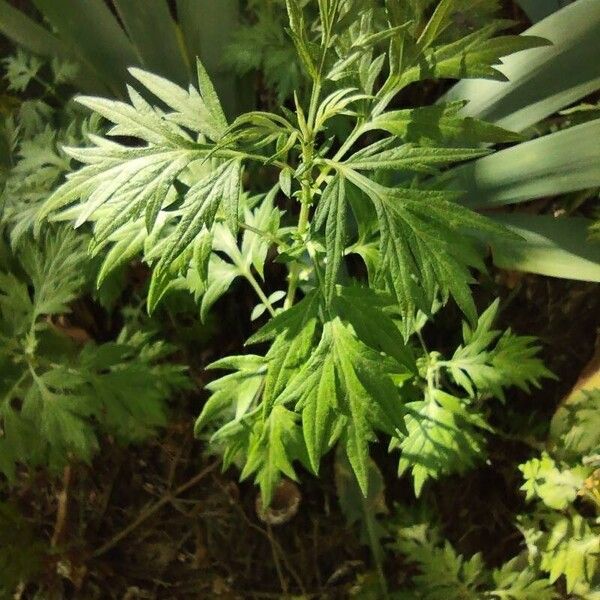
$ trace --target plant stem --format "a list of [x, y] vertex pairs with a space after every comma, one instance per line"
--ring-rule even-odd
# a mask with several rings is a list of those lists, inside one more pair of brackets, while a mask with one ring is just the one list
[[243, 272], [244, 277], [246, 278], [253, 288], [257, 295], [268, 311], [273, 318], [276, 314], [268, 298], [260, 286], [260, 285], [250, 270], [251, 269], [245, 269]]
[[[294, 303], [296, 291], [298, 286], [298, 283], [301, 267], [296, 261], [290, 271], [290, 275], [286, 297], [284, 304], [284, 309], [290, 308]], [[308, 220], [310, 205], [309, 203], [303, 200], [301, 207], [297, 229], [299, 235], [304, 235], [308, 226]]]
[[281, 247], [287, 247], [287, 243], [283, 240], [270, 232], [258, 229], [245, 223], [240, 222], [240, 228], [244, 229], [256, 234], [269, 240], [273, 243]]
[[[354, 128], [354, 129], [339, 149], [330, 162], [332, 163], [340, 161], [360, 136], [364, 133], [363, 128], [364, 123], [357, 123]], [[315, 187], [320, 187], [325, 180], [326, 177], [333, 167], [331, 164], [327, 164], [315, 181]]]
[[[302, 160], [304, 164], [308, 166], [302, 178], [301, 185], [301, 205], [297, 227], [297, 234], [301, 239], [308, 231], [310, 207], [313, 197], [313, 180], [310, 166], [312, 165], [313, 161], [315, 134], [314, 129], [318, 102], [321, 90], [320, 80], [318, 78], [314, 83], [311, 95], [307, 124], [309, 135], [302, 145]], [[294, 304], [295, 296], [297, 290], [299, 277], [301, 269], [301, 265], [296, 262], [291, 267], [288, 288], [284, 305], [284, 309], [288, 309]]]

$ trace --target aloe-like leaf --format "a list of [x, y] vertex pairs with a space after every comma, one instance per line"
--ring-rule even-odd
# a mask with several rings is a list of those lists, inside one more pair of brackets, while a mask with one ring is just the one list
[[4, 0], [0, 0], [0, 31], [16, 43], [22, 46], [33, 53], [45, 56], [62, 55], [68, 52], [67, 48], [63, 43], [44, 28]]
[[[35, 54], [47, 57], [58, 57], [73, 62], [77, 62], [78, 58], [72, 49], [60, 39], [4, 0], [0, 0], [0, 32], [6, 36], [16, 44]], [[79, 73], [75, 77], [75, 83], [83, 90], [99, 94], [106, 93], [107, 89], [102, 82], [91, 76], [89, 72], [81, 68]]]
[[238, 0], [177, 0], [176, 4], [178, 19], [193, 70], [197, 57], [201, 57], [203, 63], [218, 92], [219, 97], [228, 115], [234, 115], [237, 111], [238, 99], [236, 95], [236, 87], [235, 80], [231, 73], [224, 69], [222, 59], [231, 34], [236, 27], [240, 10]]
[[450, 175], [451, 179], [450, 188], [467, 192], [463, 203], [470, 207], [493, 207], [600, 186], [600, 118], [507, 149], [471, 162], [453, 170]]
[[115, 94], [122, 97], [124, 90], [124, 82], [127, 76], [127, 68], [140, 62], [134, 47], [119, 24], [117, 20], [103, 0], [87, 0], [84, 8], [79, 0], [32, 0], [35, 5], [57, 31], [60, 37], [76, 51], [78, 58], [92, 67], [95, 72], [103, 79]]
[[600, 26], [600, 3], [596, 0], [578, 0], [533, 26], [524, 33], [545, 38], [551, 41], [552, 45], [532, 49], [506, 57], [499, 68], [509, 81], [464, 80], [452, 88], [442, 101], [461, 100], [470, 100], [461, 112], [465, 116], [478, 117], [514, 131], [521, 131], [570, 104], [600, 88], [600, 37], [598, 33]]
[[517, 0], [517, 2], [525, 12], [533, 24], [540, 21], [560, 9], [569, 4], [572, 0]]
[[[180, 84], [188, 84], [191, 80], [191, 70], [189, 61], [184, 48], [180, 41], [180, 35], [176, 24], [173, 20], [166, 0], [112, 0], [115, 7], [129, 37], [133, 43], [143, 66], [150, 71], [167, 77]], [[157, 39], [157, 32], [160, 32], [160, 43]]]
[[492, 248], [495, 264], [501, 268], [535, 273], [553, 277], [600, 282], [600, 245], [586, 243], [587, 233], [590, 221], [584, 218], [556, 218], [544, 215], [509, 214], [511, 215], [493, 215], [493, 219], [509, 228], [521, 237], [520, 241], [505, 243], [501, 241], [494, 242]]

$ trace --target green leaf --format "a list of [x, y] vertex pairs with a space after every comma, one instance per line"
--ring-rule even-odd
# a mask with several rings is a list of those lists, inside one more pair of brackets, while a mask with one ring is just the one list
[[[18, 344], [0, 357], [0, 367], [3, 373], [0, 407], [4, 435], [0, 447], [0, 467], [10, 478], [14, 472], [14, 463], [20, 463], [30, 467], [47, 466], [54, 470], [60, 469], [73, 460], [80, 460], [89, 463], [98, 449], [99, 433], [110, 435], [123, 444], [142, 441], [167, 422], [167, 402], [177, 390], [187, 387], [188, 383], [182, 367], [165, 360], [174, 350], [163, 342], [153, 342], [149, 335], [138, 330], [133, 334], [123, 330], [116, 341], [99, 345], [89, 342], [79, 352], [66, 337], [57, 335], [54, 329], [47, 327], [36, 331], [36, 343], [23, 350]], [[11, 378], [6, 380], [6, 363], [20, 364], [26, 360], [31, 364], [23, 370], [12, 368]], [[21, 401], [19, 411], [14, 408], [14, 399]]]
[[468, 285], [472, 280], [468, 267], [484, 270], [481, 249], [470, 235], [471, 231], [485, 232], [490, 236], [503, 236], [506, 232], [487, 219], [463, 208], [450, 200], [451, 196], [438, 192], [384, 187], [348, 168], [344, 168], [344, 174], [349, 181], [361, 189], [371, 200], [376, 208], [381, 234], [379, 253], [381, 258], [376, 283], [386, 288], [394, 295], [404, 319], [403, 332], [406, 338], [411, 333], [417, 308], [428, 314], [437, 293], [441, 294], [444, 301], [451, 295], [472, 323], [476, 320], [475, 309]]
[[468, 409], [464, 402], [440, 390], [427, 391], [424, 400], [408, 403], [406, 407], [408, 413], [406, 419], [408, 434], [392, 441], [392, 448], [400, 447], [399, 475], [410, 469], [413, 477], [415, 494], [419, 496], [426, 481], [431, 478], [436, 479], [443, 475], [462, 473], [484, 457], [484, 443], [481, 430], [490, 428], [480, 415]]
[[476, 328], [472, 330], [467, 323], [463, 323], [463, 331], [464, 345], [459, 346], [450, 360], [442, 363], [449, 371], [455, 382], [468, 392], [470, 396], [475, 396], [475, 389], [480, 393], [489, 393], [502, 400], [506, 399], [502, 388], [514, 385], [528, 392], [530, 384], [539, 387], [541, 378], [554, 377], [544, 366], [542, 361], [536, 356], [540, 350], [536, 338], [516, 335], [509, 330], [503, 332], [491, 329], [500, 305], [498, 299], [480, 316]]
[[467, 148], [448, 148], [418, 147], [407, 143], [398, 147], [385, 150], [380, 152], [370, 153], [368, 147], [358, 156], [354, 156], [343, 164], [357, 170], [374, 170], [378, 169], [423, 172], [434, 172], [435, 168], [452, 163], [473, 159], [487, 153], [486, 150]]
[[495, 589], [487, 594], [492, 597], [501, 600], [554, 600], [557, 596], [557, 592], [548, 579], [539, 577], [533, 568], [523, 568], [518, 557], [504, 564], [498, 569], [494, 569], [492, 576], [494, 581]]
[[579, 492], [583, 487], [585, 479], [590, 474], [591, 469], [582, 467], [568, 468], [560, 468], [550, 456], [544, 452], [540, 459], [534, 458], [519, 466], [525, 480], [521, 489], [526, 492], [526, 499], [539, 498], [547, 507], [559, 510], [564, 510], [575, 501]]
[[259, 485], [264, 505], [268, 506], [271, 502], [275, 488], [282, 474], [292, 479], [296, 480], [296, 475], [289, 456], [290, 452], [290, 447], [298, 444], [301, 436], [300, 429], [296, 423], [297, 415], [280, 405], [275, 406], [264, 422], [259, 421], [251, 433], [247, 461], [241, 475], [242, 480], [255, 473], [255, 482]]
[[333, 297], [346, 246], [346, 234], [347, 206], [345, 194], [345, 179], [337, 174], [329, 183], [324, 191], [319, 204], [319, 214], [320, 220], [325, 220], [326, 256], [326, 265], [323, 291], [326, 299], [329, 303]]
[[286, 5], [288, 14], [290, 29], [290, 33], [302, 65], [306, 71], [313, 79], [317, 77], [318, 73], [310, 43], [307, 35], [302, 6], [299, 0], [286, 0]]
[[154, 341], [149, 334], [139, 331], [132, 333], [124, 329], [115, 343], [107, 343], [97, 346], [91, 344], [86, 346], [79, 357], [79, 368], [89, 393], [101, 407], [96, 409], [95, 413], [101, 427], [123, 444], [142, 441], [155, 434], [157, 429], [166, 425], [168, 416], [167, 403], [176, 392], [187, 387], [189, 383], [185, 374], [185, 368], [172, 362], [164, 362], [173, 352], [174, 348], [162, 341]]
[[600, 567], [600, 537], [597, 532], [593, 531], [581, 515], [574, 515], [557, 518], [545, 540], [542, 550], [541, 568], [550, 574], [551, 583], [565, 575], [567, 592], [572, 592], [578, 584], [588, 585], [592, 582]]
[[[137, 68], [130, 68], [130, 73], [134, 77], [166, 105], [175, 111], [168, 115], [169, 119], [183, 126], [199, 132], [207, 136], [214, 141], [218, 141], [224, 132], [227, 125], [222, 112], [218, 110], [218, 101], [213, 87], [198, 60], [199, 79], [202, 96], [191, 85], [188, 91], [166, 79]], [[203, 99], [205, 94], [208, 94], [207, 100]]]
[[225, 206], [230, 222], [235, 218], [235, 223], [237, 227], [237, 212], [240, 190], [240, 163], [234, 159], [226, 162], [190, 188], [186, 194], [184, 201], [185, 212], [175, 228], [167, 243], [157, 264], [154, 272], [161, 276], [181, 254], [192, 245], [194, 241], [204, 228], [210, 229], [218, 210], [221, 206]]
[[24, 92], [29, 85], [37, 76], [43, 64], [41, 60], [35, 56], [26, 54], [23, 50], [18, 49], [14, 57], [5, 58], [3, 62], [6, 67], [6, 74], [5, 76], [8, 81], [8, 89], [17, 92]]
[[481, 555], [477, 554], [467, 559], [457, 553], [450, 543], [446, 541], [442, 544], [435, 529], [431, 528], [430, 524], [417, 524], [399, 529], [394, 546], [398, 551], [406, 556], [408, 562], [418, 567], [418, 573], [411, 578], [415, 588], [411, 591], [424, 600], [443, 600], [451, 598], [460, 598], [466, 600], [478, 600], [482, 597], [480, 592], [485, 579], [484, 565]]
[[435, 40], [440, 36], [447, 27], [451, 25], [451, 17], [456, 8], [456, 0], [440, 0], [433, 13], [419, 37], [417, 41], [417, 45], [424, 49], [432, 45]]
[[596, 453], [600, 448], [600, 388], [590, 390], [583, 390], [571, 400], [562, 403], [558, 408], [551, 422], [550, 435], [550, 440], [557, 448], [560, 453], [577, 460], [582, 456]]
[[496, 67], [501, 63], [500, 59], [505, 56], [533, 48], [548, 44], [547, 40], [537, 37], [508, 35], [492, 37], [499, 27], [499, 23], [492, 23], [455, 41], [426, 49], [410, 66], [397, 74], [395, 78], [389, 80], [385, 90], [393, 93], [411, 83], [428, 79], [440, 79], [485, 78], [505, 81], [507, 77]]
[[517, 141], [521, 139], [519, 135], [478, 119], [463, 116], [459, 113], [466, 103], [458, 101], [453, 103], [384, 112], [365, 124], [364, 130], [383, 130], [402, 139], [406, 142], [421, 143], [434, 142], [446, 144], [479, 144], [483, 142], [491, 142], [495, 143]]
[[224, 130], [227, 128], [227, 120], [222, 106], [217, 93], [207, 72], [199, 58], [196, 61], [197, 76], [199, 89], [207, 109], [211, 116], [217, 129]]
[[20, 260], [33, 286], [33, 320], [43, 315], [53, 315], [69, 312], [69, 304], [81, 289], [85, 280], [81, 265], [85, 255], [85, 239], [66, 229], [62, 229], [56, 232], [48, 231], [39, 245], [29, 244], [24, 247]]
[[256, 344], [266, 342], [275, 339], [277, 335], [294, 329], [308, 317], [312, 317], [316, 315], [319, 307], [319, 297], [313, 292], [307, 295], [291, 307], [285, 311], [280, 313], [270, 320], [258, 331], [246, 341], [246, 345]]
[[289, 403], [295, 400], [297, 408], [302, 411], [302, 424], [306, 446], [311, 466], [317, 472], [320, 458], [335, 440], [340, 424], [342, 428], [342, 441], [362, 492], [366, 496], [368, 492], [368, 444], [372, 440], [375, 429], [394, 435], [403, 430], [403, 409], [396, 389], [386, 369], [386, 361], [382, 359], [382, 355], [363, 344], [339, 318], [324, 323], [322, 337], [317, 347], [301, 370], [290, 380], [276, 403]]
[[211, 369], [228, 369], [236, 371], [208, 383], [206, 389], [210, 391], [211, 395], [205, 404], [196, 422], [194, 432], [197, 437], [210, 424], [218, 420], [229, 418], [230, 423], [240, 422], [254, 406], [264, 379], [264, 374], [266, 369], [264, 357], [255, 355], [242, 355], [222, 359], [208, 366]]
[[388, 313], [393, 309], [394, 303], [391, 297], [366, 287], [352, 286], [345, 286], [337, 288], [334, 303], [334, 310], [344, 321], [350, 324], [360, 340], [370, 347], [378, 351], [383, 352], [397, 361], [401, 372], [404, 368], [410, 373], [417, 374], [414, 354], [410, 346], [406, 344], [398, 325]]
[[278, 398], [290, 384], [290, 380], [298, 374], [311, 358], [311, 353], [314, 349], [313, 342], [317, 325], [317, 304], [314, 300], [306, 303], [304, 312], [294, 311], [293, 315], [288, 315], [288, 319], [283, 326], [277, 325], [279, 332], [266, 355], [267, 369], [264, 382], [263, 403], [265, 410], [269, 411]]

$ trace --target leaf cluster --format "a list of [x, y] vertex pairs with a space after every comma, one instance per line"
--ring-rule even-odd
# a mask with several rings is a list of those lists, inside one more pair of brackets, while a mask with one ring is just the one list
[[514, 558], [498, 568], [492, 570], [487, 568], [480, 554], [476, 554], [469, 558], [461, 556], [452, 545], [441, 537], [439, 531], [429, 523], [417, 522], [403, 524], [393, 530], [394, 540], [391, 545], [395, 551], [404, 556], [407, 563], [416, 567], [417, 573], [410, 579], [410, 589], [399, 593], [399, 598], [416, 598], [426, 600], [441, 600], [445, 598], [460, 598], [476, 600], [487, 598], [498, 600], [549, 600], [558, 597], [548, 578], [541, 577], [535, 569], [523, 565], [520, 558]]
[[[238, 276], [246, 279], [260, 299], [254, 315], [267, 314], [272, 318], [247, 343], [269, 345], [263, 354], [229, 357], [212, 366], [234, 371], [208, 385], [212, 394], [198, 420], [197, 431], [216, 425], [210, 440], [224, 452], [224, 464], [242, 464], [242, 478], [254, 476], [268, 502], [281, 475], [296, 478], [295, 460], [317, 474], [322, 456], [338, 443], [344, 449], [364, 495], [368, 490], [369, 444], [383, 434], [402, 450], [401, 472], [412, 466], [417, 492], [426, 479], [468, 467], [481, 452], [486, 423], [476, 402], [485, 394], [501, 396], [503, 386], [534, 384], [548, 374], [536, 358], [533, 340], [490, 330], [493, 308], [474, 331], [478, 315], [470, 290], [473, 269], [485, 272], [486, 239], [515, 239], [505, 228], [457, 203], [458, 194], [438, 189], [436, 175], [447, 167], [489, 153], [482, 144], [514, 141], [518, 135], [460, 114], [461, 102], [396, 110], [389, 107], [407, 85], [421, 80], [471, 77], [504, 78], [496, 68], [502, 57], [546, 42], [527, 36], [498, 35], [509, 23], [491, 18], [497, 2], [485, 0], [474, 6], [461, 0], [433, 2], [360, 2], [352, 0], [286, 1], [288, 31], [307, 85], [295, 91], [292, 110], [248, 112], [229, 123], [202, 63], [197, 62], [197, 87], [184, 88], [138, 68], [129, 72], [145, 90], [128, 89], [129, 102], [85, 97], [78, 101], [113, 124], [105, 136], [90, 136], [91, 146], [65, 150], [80, 166], [46, 202], [39, 216], [90, 224], [93, 234], [91, 253], [105, 258], [98, 281], [139, 254], [153, 268], [147, 307], [152, 311], [171, 289], [186, 287], [194, 292], [202, 317]], [[452, 298], [466, 315], [465, 344], [450, 361], [418, 371], [410, 340], [421, 318], [431, 319], [435, 309]], [[261, 282], [268, 256], [288, 267], [288, 289], [266, 293]], [[278, 186], [255, 197], [242, 189], [255, 165], [273, 170]], [[285, 220], [276, 202], [286, 196], [298, 206], [297, 225]], [[366, 273], [351, 277], [347, 257], [354, 252], [364, 260]], [[454, 394], [440, 378], [446, 370], [466, 392]]]
[[2, 343], [0, 354], [0, 470], [9, 480], [13, 480], [18, 466], [47, 466], [56, 470], [73, 460], [90, 461], [99, 448], [98, 437], [101, 433], [109, 434], [122, 443], [136, 442], [145, 438], [167, 422], [167, 402], [173, 392], [187, 384], [182, 367], [162, 362], [173, 351], [165, 342], [154, 341], [148, 333], [123, 330], [116, 341], [99, 344], [90, 341], [81, 346], [61, 323], [61, 316], [69, 312], [72, 301], [80, 295], [86, 281], [82, 265], [86, 258], [85, 239], [64, 228], [48, 228], [37, 242], [29, 238], [13, 261], [12, 269], [0, 271], [0, 336]]
[[564, 577], [567, 591], [579, 597], [592, 599], [596, 597], [600, 583], [600, 533], [597, 516], [600, 510], [600, 479], [598, 475], [600, 444], [596, 422], [599, 395], [597, 389], [590, 392], [581, 392], [565, 410], [568, 414], [557, 434], [551, 453], [545, 452], [538, 458], [533, 458], [520, 466], [525, 481], [521, 489], [525, 492], [528, 500], [536, 502], [532, 513], [521, 516], [520, 527], [528, 547], [530, 563], [548, 574], [552, 583]]

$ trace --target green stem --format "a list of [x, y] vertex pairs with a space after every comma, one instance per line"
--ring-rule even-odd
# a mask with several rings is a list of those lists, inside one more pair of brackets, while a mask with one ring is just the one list
[[[294, 303], [301, 269], [301, 265], [295, 262], [291, 269], [286, 297], [284, 304], [284, 308], [287, 309], [291, 307]], [[298, 223], [297, 230], [299, 235], [304, 235], [308, 227], [308, 219], [310, 206], [309, 202], [305, 202], [303, 197]]]
[[[309, 136], [303, 141], [302, 148], [302, 160], [304, 164], [308, 166], [302, 178], [301, 185], [301, 205], [297, 227], [297, 234], [301, 238], [306, 234], [309, 224], [310, 207], [313, 199], [313, 180], [311, 167], [313, 163], [314, 152], [315, 134], [314, 128], [316, 119], [317, 107], [321, 89], [321, 84], [318, 78], [314, 83], [311, 94], [307, 125]], [[301, 265], [297, 262], [291, 267], [287, 293], [283, 308], [289, 309], [294, 303], [301, 269]]]
[[257, 295], [268, 311], [273, 318], [276, 314], [275, 311], [268, 298], [260, 286], [260, 285], [252, 273], [249, 269], [243, 271], [243, 275], [248, 281], [253, 288]]
[[[282, 170], [290, 167], [286, 163], [279, 161], [272, 161], [269, 157], [237, 150], [222, 148], [223, 149], [214, 150], [213, 156], [217, 158], [236, 158], [252, 160], [266, 165], [267, 164], [273, 165]], [[211, 147], [206, 147], [207, 150], [212, 151]]]
[[[363, 128], [364, 123], [357, 123], [349, 136], [339, 149], [330, 162], [331, 163], [339, 162], [343, 158], [360, 136], [364, 133]], [[320, 187], [333, 167], [332, 164], [327, 164], [315, 181], [315, 187]]]
[[245, 223], [240, 223], [240, 228], [247, 230], [260, 236], [283, 248], [287, 248], [287, 243], [282, 239], [275, 235], [270, 232], [258, 229]]
[[32, 78], [37, 82], [44, 88], [46, 92], [61, 104], [65, 104], [67, 101], [66, 99], [61, 97], [56, 91], [55, 87], [47, 82], [43, 79], [37, 75]]

